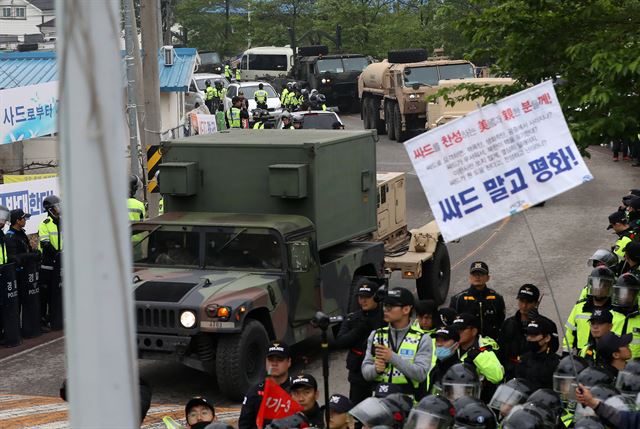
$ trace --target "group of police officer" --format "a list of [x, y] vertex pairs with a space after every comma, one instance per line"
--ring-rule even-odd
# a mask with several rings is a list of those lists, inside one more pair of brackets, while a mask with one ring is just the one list
[[[331, 345], [333, 349], [348, 349], [347, 360], [349, 397], [332, 395], [346, 419], [332, 419], [355, 427], [420, 429], [425, 428], [501, 428], [514, 429], [576, 428], [581, 429], [640, 428], [640, 237], [640, 190], [632, 190], [618, 210], [610, 215], [608, 228], [616, 233], [616, 241], [610, 249], [598, 249], [588, 261], [590, 273], [566, 324], [562, 355], [558, 354], [561, 342], [555, 322], [537, 312], [542, 296], [534, 284], [522, 284], [517, 295], [518, 309], [513, 316], [506, 318], [504, 298], [486, 284], [490, 281], [489, 266], [483, 261], [472, 262], [469, 273], [469, 288], [452, 297], [448, 307], [438, 308], [434, 301], [417, 301], [408, 289], [381, 287], [376, 279], [359, 278], [355, 293], [360, 309], [346, 317]], [[309, 389], [304, 415], [312, 426], [325, 427], [317, 406], [317, 384], [310, 374], [289, 377], [291, 359], [286, 345], [274, 342], [267, 353], [267, 366], [279, 384], [295, 398], [295, 381]], [[239, 429], [254, 428], [264, 384], [251, 389], [244, 400]], [[272, 422], [273, 427], [299, 427], [299, 421]], [[343, 428], [329, 420], [326, 427]], [[329, 405], [332, 416], [340, 414]]]
[[[38, 245], [35, 249], [26, 233], [26, 224], [32, 215], [19, 208], [12, 210], [0, 205], [0, 283], [0, 322], [1, 344], [7, 347], [15, 347], [22, 343], [22, 338], [33, 338], [51, 330], [59, 330], [63, 328], [61, 279], [61, 261], [62, 241], [60, 223], [60, 199], [54, 195], [49, 195], [42, 201], [42, 211], [48, 214], [38, 227]], [[6, 233], [2, 231], [8, 222], [10, 226]]]

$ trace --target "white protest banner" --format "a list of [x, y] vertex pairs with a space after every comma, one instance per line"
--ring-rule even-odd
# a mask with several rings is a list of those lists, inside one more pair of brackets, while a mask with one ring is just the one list
[[0, 185], [0, 204], [5, 206], [10, 210], [22, 208], [24, 212], [32, 215], [26, 225], [26, 234], [32, 234], [37, 233], [39, 224], [47, 218], [47, 213], [42, 210], [42, 203], [45, 198], [50, 195], [60, 195], [58, 177], [45, 179], [19, 182]]
[[198, 134], [208, 134], [217, 132], [217, 128], [216, 115], [196, 114], [195, 115], [197, 123], [197, 130]]
[[0, 145], [50, 134], [57, 132], [58, 96], [58, 81], [53, 81], [36, 85], [0, 90]]
[[593, 179], [572, 138], [551, 82], [547, 81], [501, 100], [405, 142], [405, 146], [445, 241], [452, 241]]

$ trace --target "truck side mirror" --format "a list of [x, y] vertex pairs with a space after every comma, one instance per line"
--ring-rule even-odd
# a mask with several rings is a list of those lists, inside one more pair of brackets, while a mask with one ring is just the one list
[[309, 270], [310, 261], [311, 259], [309, 241], [296, 241], [288, 243], [289, 249], [291, 270], [294, 272], [305, 272]]

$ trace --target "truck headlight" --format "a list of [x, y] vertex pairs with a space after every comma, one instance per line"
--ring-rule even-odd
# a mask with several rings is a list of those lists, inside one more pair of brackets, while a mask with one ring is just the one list
[[410, 94], [409, 97], [409, 99], [413, 100], [418, 98], [418, 95], [416, 94]]
[[321, 81], [322, 84], [330, 83], [331, 80], [328, 78], [322, 78]]
[[195, 325], [196, 321], [196, 316], [194, 312], [193, 311], [185, 310], [187, 311], [183, 311], [180, 315], [180, 321], [181, 325], [185, 328], [191, 328]]

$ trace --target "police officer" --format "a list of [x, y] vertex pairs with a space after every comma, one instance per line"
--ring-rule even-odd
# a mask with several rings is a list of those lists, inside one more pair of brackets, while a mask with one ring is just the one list
[[515, 406], [523, 404], [532, 392], [532, 388], [526, 380], [518, 378], [514, 378], [499, 386], [491, 399], [488, 405], [497, 412], [500, 419], [502, 419], [510, 413]]
[[630, 228], [627, 222], [626, 217], [623, 212], [617, 211], [609, 215], [608, 219], [609, 221], [609, 225], [606, 229], [613, 229], [617, 236], [617, 240], [612, 248], [612, 250], [618, 257], [621, 261], [624, 259], [626, 245], [630, 242], [636, 239], [637, 236], [635, 231]]
[[538, 308], [540, 297], [540, 291], [534, 284], [525, 284], [520, 287], [517, 296], [518, 309], [514, 315], [506, 319], [501, 328], [499, 337], [497, 339], [499, 347], [497, 354], [501, 362], [505, 369], [505, 379], [509, 379], [513, 378], [517, 367], [520, 363], [522, 355], [527, 351], [527, 327], [530, 321], [537, 318], [545, 318], [553, 327], [551, 346], [551, 350], [554, 354], [559, 347], [559, 343], [556, 324], [538, 313]]
[[437, 306], [434, 300], [421, 300], [416, 303], [415, 307], [416, 315], [416, 319], [415, 323], [416, 327], [421, 329], [427, 333], [431, 335], [436, 331]]
[[323, 94], [318, 94], [317, 98], [320, 108], [319, 110], [325, 111], [327, 110], [326, 101], [326, 96]]
[[488, 265], [484, 262], [478, 261], [471, 264], [469, 277], [470, 287], [466, 290], [452, 297], [449, 306], [455, 310], [458, 314], [463, 313], [468, 313], [476, 316], [479, 320], [479, 333], [484, 337], [498, 338], [500, 328], [505, 318], [505, 306], [503, 298], [494, 290], [486, 286], [490, 278]]
[[637, 276], [640, 276], [640, 242], [636, 241], [632, 241], [627, 243], [623, 250], [624, 252], [624, 261], [621, 266], [620, 273], [631, 273]]
[[602, 336], [598, 341], [596, 345], [596, 349], [602, 363], [603, 368], [616, 376], [620, 370], [624, 369], [628, 360], [631, 359], [631, 351], [629, 346], [633, 338], [632, 334], [626, 334], [619, 336], [612, 332], [609, 332]]
[[623, 335], [629, 333], [633, 335], [630, 347], [633, 359], [640, 357], [640, 313], [638, 310], [638, 297], [640, 290], [640, 280], [636, 275], [629, 273], [625, 273], [618, 278], [613, 288], [613, 309], [624, 316], [624, 321], [620, 334]]
[[433, 369], [430, 374], [430, 381], [429, 392], [434, 393], [440, 393], [442, 390], [442, 379], [449, 369], [454, 365], [461, 362], [457, 353], [460, 338], [457, 330], [446, 326], [442, 326], [436, 330], [433, 336], [435, 343], [435, 353], [437, 361]]
[[[143, 221], [146, 217], [146, 212], [144, 204], [135, 197], [141, 183], [139, 177], [135, 175], [131, 175], [129, 181], [129, 197], [127, 201], [128, 210], [128, 214], [130, 222], [136, 222]], [[144, 238], [144, 234], [140, 233], [132, 236], [134, 262], [138, 260], [142, 257], [142, 248], [137, 244]]]
[[371, 332], [383, 326], [383, 318], [382, 305], [377, 302], [376, 295], [379, 286], [375, 281], [364, 279], [359, 285], [355, 297], [361, 310], [349, 314], [341, 325], [335, 340], [332, 344], [332, 348], [349, 348], [346, 361], [346, 366], [348, 370], [348, 380], [350, 384], [349, 398], [355, 405], [371, 395], [374, 387], [371, 382], [364, 379], [362, 375], [361, 368], [365, 355], [367, 344], [367, 340]]
[[261, 109], [267, 110], [268, 109], [267, 100], [269, 95], [267, 91], [263, 89], [265, 88], [264, 87], [263, 83], [259, 83], [258, 85], [258, 89], [254, 93], [254, 101], [255, 101], [258, 108]]
[[211, 114], [215, 114], [216, 109], [219, 102], [218, 97], [217, 90], [211, 84], [210, 80], [205, 80], [205, 103]]
[[[6, 245], [6, 238], [3, 229], [6, 224], [10, 219], [10, 212], [8, 208], [0, 204], [0, 265], [4, 266], [9, 263], [9, 258]], [[1, 332], [3, 329], [2, 322], [9, 317], [9, 311], [0, 307], [0, 328]], [[6, 344], [9, 339], [11, 343], [14, 342], [14, 338], [8, 339], [5, 332], [5, 345], [14, 346], [19, 344], [21, 338], [17, 338], [18, 344]], [[9, 292], [4, 286], [2, 293], [5, 294]], [[8, 265], [5, 269], [10, 269]]]
[[368, 338], [366, 353], [362, 366], [362, 374], [364, 379], [369, 381], [386, 382], [399, 385], [405, 394], [412, 395], [418, 400], [426, 395], [429, 373], [434, 364], [435, 357], [431, 337], [420, 330], [416, 330], [411, 322], [411, 315], [414, 304], [414, 297], [409, 290], [402, 288], [394, 288], [388, 291], [383, 301], [384, 320], [388, 325], [373, 331]]
[[252, 113], [254, 123], [252, 128], [255, 129], [263, 129], [265, 128], [265, 124], [261, 119], [263, 115], [263, 113], [262, 109], [254, 109]]
[[565, 325], [565, 338], [562, 343], [564, 352], [569, 352], [570, 349], [576, 350], [579, 354], [582, 349], [586, 347], [589, 341], [590, 329], [588, 321], [594, 310], [599, 309], [607, 310], [611, 308], [611, 289], [614, 278], [613, 271], [603, 266], [601, 266], [593, 269], [588, 278], [588, 294], [587, 298], [579, 301], [573, 308], [569, 316]]
[[526, 328], [528, 352], [522, 355], [522, 359], [521, 364], [516, 367], [516, 376], [526, 380], [531, 385], [533, 389], [546, 388], [552, 389], [553, 383], [553, 374], [559, 362], [560, 358], [551, 347], [552, 336], [555, 328], [554, 324], [549, 321], [545, 318], [539, 318], [531, 321]]
[[231, 82], [232, 76], [232, 72], [230, 66], [231, 65], [227, 62], [225, 65], [224, 70], [224, 75], [228, 82]]
[[292, 124], [292, 118], [290, 113], [286, 111], [284, 112], [283, 112], [281, 116], [282, 124], [281, 129], [294, 129], [294, 128]]
[[[266, 366], [267, 372], [271, 378], [285, 390], [289, 393], [291, 385], [291, 379], [289, 376], [289, 370], [291, 366], [291, 359], [289, 346], [286, 343], [278, 341], [273, 341], [268, 346], [266, 356]], [[238, 422], [238, 429], [251, 429], [256, 428], [256, 419], [263, 397], [264, 381], [250, 388], [244, 398]]]
[[477, 317], [471, 314], [465, 313], [461, 313], [454, 320], [452, 326], [458, 333], [460, 337], [459, 346], [457, 351], [460, 361], [469, 363], [475, 366], [477, 372], [483, 378], [482, 383], [482, 400], [487, 403], [495, 392], [496, 386], [504, 379], [504, 369], [500, 363], [495, 353], [498, 348], [497, 344], [491, 337], [483, 337], [479, 335], [479, 321]]
[[553, 389], [560, 397], [565, 404], [569, 402], [574, 396], [574, 390], [577, 385], [576, 379], [576, 375], [589, 366], [589, 363], [583, 358], [571, 355], [567, 355], [560, 360], [553, 374]]
[[635, 400], [640, 392], [640, 359], [635, 359], [627, 362], [627, 363], [623, 370], [620, 370], [616, 379], [616, 387], [621, 393], [623, 395], [630, 399]]
[[627, 208], [627, 214], [626, 212], [627, 220], [629, 227], [633, 230], [640, 230], [640, 197], [636, 197], [629, 200]]
[[348, 414], [354, 405], [350, 399], [340, 394], [334, 394], [330, 396], [328, 406], [330, 413], [329, 421], [327, 425], [329, 429], [348, 429], [353, 428], [350, 415]]
[[232, 104], [231, 108], [227, 111], [226, 115], [227, 125], [228, 128], [242, 128], [241, 119], [241, 101], [239, 97], [235, 96], [232, 99]]
[[283, 87], [282, 91], [280, 95], [280, 100], [283, 107], [285, 107], [285, 104], [288, 98], [288, 94], [291, 90], [293, 86], [293, 82], [287, 82]]
[[319, 396], [317, 381], [311, 374], [299, 374], [291, 380], [290, 390], [292, 398], [303, 407], [303, 413], [307, 419], [310, 427], [322, 429], [325, 428], [324, 415], [322, 408], [318, 404], [317, 400]]
[[403, 429], [443, 428], [450, 428], [453, 424], [453, 406], [449, 400], [443, 396], [437, 395], [429, 395], [416, 404], [409, 414], [407, 421]]
[[235, 79], [237, 83], [241, 82], [241, 74], [240, 69], [241, 68], [237, 67], [235, 69]]
[[616, 331], [621, 332], [624, 322], [624, 316], [617, 312], [604, 309], [595, 309], [589, 319], [590, 329], [589, 341], [586, 347], [582, 349], [579, 355], [587, 360], [591, 366], [601, 364], [596, 349], [596, 343], [605, 334], [612, 331], [614, 327], [614, 313], [616, 318]]
[[217, 92], [218, 96], [218, 105], [215, 110], [220, 110], [220, 111], [224, 110], [224, 100], [226, 96], [227, 90], [224, 86], [223, 81], [219, 79], [215, 81], [215, 88]]
[[9, 261], [15, 264], [19, 293], [22, 335], [27, 338], [40, 336], [40, 300], [37, 279], [39, 256], [38, 252], [33, 248], [25, 231], [26, 224], [31, 215], [20, 209], [15, 209], [10, 212], [10, 227], [6, 235], [6, 250]]
[[[39, 241], [39, 250], [42, 255], [42, 262], [40, 276], [41, 285], [40, 290], [42, 323], [43, 323], [42, 331], [48, 331], [51, 317], [51, 294], [54, 283], [59, 281], [60, 276], [58, 260], [63, 247], [63, 242], [61, 233], [60, 210], [60, 199], [54, 195], [50, 195], [43, 200], [43, 209], [47, 214], [47, 218], [41, 222], [38, 229]], [[61, 329], [61, 326], [51, 327], [57, 329]]]

